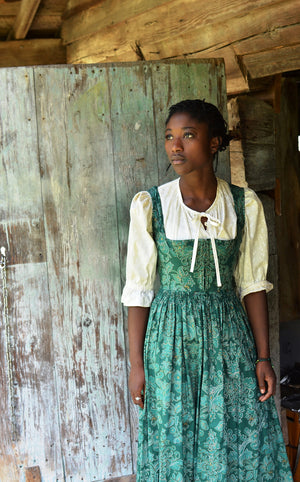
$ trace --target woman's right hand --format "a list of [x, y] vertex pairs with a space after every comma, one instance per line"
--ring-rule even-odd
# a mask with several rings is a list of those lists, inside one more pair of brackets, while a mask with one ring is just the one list
[[145, 385], [145, 377], [144, 368], [141, 366], [132, 366], [130, 371], [129, 380], [129, 388], [133, 403], [139, 406], [143, 409], [144, 407]]

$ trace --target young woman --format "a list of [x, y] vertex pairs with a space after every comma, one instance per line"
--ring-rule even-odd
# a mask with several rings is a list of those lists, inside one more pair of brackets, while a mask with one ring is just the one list
[[[261, 203], [253, 191], [231, 185], [215, 176], [213, 161], [218, 152], [226, 148], [229, 140], [224, 119], [215, 106], [202, 100], [187, 100], [171, 106], [166, 123], [165, 146], [169, 160], [179, 178], [162, 186], [138, 193], [132, 200], [127, 263], [127, 279], [121, 300], [128, 308], [128, 321], [131, 368], [129, 386], [133, 402], [141, 407], [140, 416], [137, 482], [248, 481], [293, 481], [272, 396], [275, 391], [275, 375], [271, 365], [268, 337], [268, 317], [266, 293], [273, 287], [266, 279], [268, 257], [267, 230]], [[153, 290], [157, 268], [161, 287], [155, 297]]]

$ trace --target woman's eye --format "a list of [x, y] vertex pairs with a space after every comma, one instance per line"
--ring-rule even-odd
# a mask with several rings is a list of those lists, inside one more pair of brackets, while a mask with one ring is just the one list
[[183, 137], [189, 139], [193, 138], [194, 136], [195, 135], [191, 132], [185, 132]]
[[166, 134], [165, 137], [166, 140], [170, 140], [174, 137], [170, 134]]

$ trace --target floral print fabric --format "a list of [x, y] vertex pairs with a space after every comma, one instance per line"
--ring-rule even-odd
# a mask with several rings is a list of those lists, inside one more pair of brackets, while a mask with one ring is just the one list
[[170, 241], [165, 235], [160, 200], [157, 188], [150, 189], [153, 203], [153, 233], [158, 253], [158, 265], [161, 287], [151, 306], [144, 348], [146, 387], [144, 410], [140, 410], [137, 482], [222, 482], [262, 481], [283, 482], [292, 480], [276, 410], [273, 398], [263, 403], [258, 401], [259, 393], [255, 372], [256, 351], [252, 334], [245, 312], [235, 291], [233, 274], [238, 258], [244, 223], [244, 194], [242, 189], [231, 186], [238, 218], [237, 235], [233, 240], [216, 240], [222, 283], [222, 287], [217, 289], [214, 263], [209, 239], [200, 239], [194, 273], [189, 272], [193, 241]]

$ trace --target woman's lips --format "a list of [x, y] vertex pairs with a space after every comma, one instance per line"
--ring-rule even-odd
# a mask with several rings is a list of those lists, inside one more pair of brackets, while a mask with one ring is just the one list
[[177, 165], [181, 164], [185, 162], [185, 158], [180, 156], [175, 156], [171, 158], [171, 160], [172, 164]]

